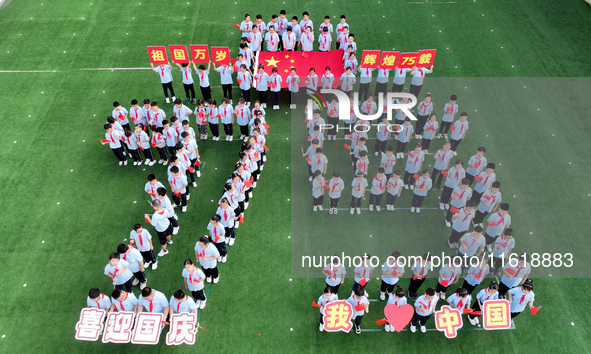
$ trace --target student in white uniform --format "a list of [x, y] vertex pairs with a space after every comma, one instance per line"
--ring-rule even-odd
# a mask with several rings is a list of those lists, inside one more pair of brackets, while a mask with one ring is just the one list
[[205, 307], [207, 299], [204, 290], [204, 283], [206, 279], [204, 272], [200, 269], [194, 266], [193, 261], [187, 258], [184, 262], [184, 268], [182, 272], [182, 277], [183, 275], [185, 285], [185, 289], [190, 290], [197, 306], [201, 309]]

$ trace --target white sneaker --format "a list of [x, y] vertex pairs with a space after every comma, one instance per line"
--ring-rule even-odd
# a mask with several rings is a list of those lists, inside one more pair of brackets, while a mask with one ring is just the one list
[[244, 135], [241, 135], [239, 139], [242, 140], [244, 139]]
[[410, 213], [414, 213], [415, 211], [415, 207], [411, 207], [410, 211], [412, 212]]
[[233, 105], [233, 102], [231, 98], [229, 101], [230, 106], [231, 105]]
[[267, 107], [266, 103], [262, 103], [262, 108], [267, 108]]
[[207, 299], [205, 300], [201, 300], [199, 306], [200, 309], [203, 309], [205, 307], [207, 300]]
[[249, 107], [250, 107], [251, 102], [250, 104], [250, 102], [246, 102], [246, 106]]
[[194, 188], [198, 187], [197, 186], [197, 183], [196, 182], [192, 182], [193, 189]]
[[153, 160], [151, 161], [150, 161], [148, 165], [151, 166], [153, 166], [156, 162], [157, 161]]
[[136, 278], [135, 278], [132, 283], [133, 286], [135, 286], [139, 284], [139, 280]]
[[266, 162], [267, 159], [265, 154], [263, 157], [263, 162]]
[[128, 161], [126, 159], [123, 163], [124, 166], [127, 166], [128, 165]]
[[179, 206], [175, 204], [172, 204], [172, 208], [175, 208]]
[[189, 200], [190, 198], [190, 194], [187, 194], [186, 196], [186, 200]]
[[149, 268], [152, 263], [150, 262], [146, 262], [145, 264], [144, 262], [144, 267], [145, 269]]
[[150, 162], [149, 158], [148, 160], [147, 158], [144, 163], [144, 165], [148, 165]]
[[230, 238], [229, 240], [229, 244], [230, 246], [234, 245], [235, 239], [234, 238]]
[[206, 282], [211, 283], [212, 280], [211, 276], [209, 276], [206, 278]]
[[217, 277], [214, 279], [213, 278], [213, 283], [217, 284], [219, 281], [219, 276]]
[[323, 207], [320, 205], [319, 204], [318, 209], [319, 211], [323, 211]]
[[475, 319], [473, 319], [469, 317], [468, 316], [469, 323], [474, 326], [475, 325], [476, 325], [475, 321], [473, 320]]
[[245, 202], [244, 206], [245, 210], [248, 209], [249, 202]]
[[332, 213], [337, 214], [338, 214], [338, 209], [336, 208], [334, 208], [334, 212]]
[[426, 327], [424, 326], [420, 326], [420, 330], [422, 333], [426, 333]]
[[197, 177], [201, 177], [201, 172], [199, 169], [197, 172], [196, 170], [196, 175]]
[[378, 156], [378, 152], [376, 151], [374, 154], [374, 156]]
[[475, 317], [474, 320], [474, 321], [476, 324], [477, 326], [479, 323], [479, 317]]
[[152, 266], [152, 270], [156, 270], [158, 267], [158, 262], [156, 261]]
[[443, 203], [439, 203], [440, 210], [445, 210], [445, 207]]
[[333, 209], [335, 208], [329, 208], [329, 214], [333, 215], [331, 214], [333, 214]]
[[449, 204], [445, 204], [445, 209], [448, 210], [449, 210], [450, 206]]
[[380, 298], [381, 300], [385, 300], [385, 293], [384, 292], [380, 292]]
[[252, 191], [250, 191], [249, 194], [249, 198], [252, 198], [253, 196]]
[[446, 297], [446, 293], [444, 292], [440, 292], [439, 295], [440, 295], [440, 299], [445, 299]]
[[313, 179], [313, 178], [311, 175], [308, 180], [311, 182]]
[[444, 134], [444, 137], [447, 141], [448, 137], [448, 134]]
[[490, 254], [492, 251], [492, 244], [488, 244], [490, 245], [486, 245], [487, 250]]
[[168, 164], [168, 160], [164, 160], [162, 164], [163, 165], [167, 165]]
[[241, 223], [237, 220], [236, 219], [234, 227], [237, 228], [239, 228], [240, 224]]
[[448, 228], [451, 227], [451, 223], [449, 221], [445, 221], [446, 228], [447, 226]]
[[170, 252], [167, 251], [169, 250], [161, 249], [161, 250], [158, 254], [157, 253], [158, 257], [162, 257]]
[[373, 211], [374, 208], [373, 205], [370, 204], [369, 207], [369, 211]]
[[410, 327], [410, 331], [413, 333], [417, 332], [416, 331], [416, 326], [411, 325]]
[[227, 257], [228, 256], [223, 256], [222, 259], [222, 263], [226, 263]]
[[165, 100], [167, 104], [170, 103], [170, 99], [167, 97], [166, 96]]
[[181, 212], [184, 213], [187, 211], [187, 206], [183, 206]]
[[356, 208], [357, 214], [360, 215], [361, 213], [361, 208]]
[[457, 156], [457, 152], [455, 150], [453, 153], [453, 156]]
[[140, 284], [140, 290], [142, 290], [146, 287], [147, 283], [148, 282], [144, 282]]
[[253, 181], [252, 188], [256, 188], [257, 184], [256, 180], [254, 183]]
[[388, 332], [392, 332], [392, 326], [387, 324], [385, 326], [385, 331]]
[[173, 103], [176, 99], [176, 97], [174, 96], [172, 96], [172, 101]]
[[[167, 240], [167, 244], [172, 245], [174, 242], [171, 240]], [[168, 250], [165, 252], [168, 253]]]
[[159, 159], [161, 160], [158, 160], [158, 164], [162, 164], [164, 160], [163, 159]]
[[260, 170], [261, 171], [263, 171], [264, 167], [264, 165], [261, 165]]
[[133, 164], [134, 166], [137, 165], [137, 161], [134, 161]]
[[355, 211], [355, 208], [351, 208], [350, 210], [350, 214], [353, 215]]
[[381, 207], [380, 206], [376, 206], [376, 211], [379, 211], [377, 212], [381, 211]]
[[410, 189], [413, 190], [414, 190], [414, 185], [410, 185]]
[[317, 207], [315, 204], [313, 207], [313, 211], [316, 212], [317, 211]]
[[174, 227], [173, 229], [173, 233], [171, 234], [176, 235], [177, 235], [180, 228], [181, 227], [176, 226], [178, 227]]
[[409, 188], [409, 186], [408, 185], [404, 185], [404, 188], [408, 190]]
[[319, 330], [321, 333], [324, 329], [323, 324], [319, 324]]
[[416, 213], [420, 213], [420, 209], [418, 206], [416, 209]]

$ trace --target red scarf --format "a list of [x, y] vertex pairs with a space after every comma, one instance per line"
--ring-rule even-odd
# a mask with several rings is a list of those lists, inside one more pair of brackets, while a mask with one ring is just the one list
[[129, 295], [126, 291], [125, 294], [125, 299], [124, 297], [123, 301], [122, 301], [118, 301], [120, 302], [120, 306], [123, 312], [124, 310], [125, 312], [125, 306], [124, 308], [123, 302], [124, 301], [129, 297], [127, 296]]

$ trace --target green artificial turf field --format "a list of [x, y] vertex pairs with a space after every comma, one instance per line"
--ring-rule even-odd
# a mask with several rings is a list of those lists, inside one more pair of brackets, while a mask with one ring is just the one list
[[[544, 307], [534, 318], [526, 313], [517, 318], [515, 331], [463, 331], [452, 341], [440, 334], [365, 332], [361, 335], [318, 333], [318, 311], [309, 304], [321, 294], [325, 282], [320, 278], [296, 278], [293, 253], [317, 248], [307, 230], [330, 215], [312, 215], [310, 190], [299, 148], [305, 137], [299, 112], [291, 119], [284, 94], [281, 111], [268, 110], [270, 156], [226, 264], [221, 265], [220, 283], [211, 288], [206, 308], [200, 312], [200, 325], [209, 331], [197, 333], [197, 347], [179, 346], [178, 351], [241, 352], [343, 352], [349, 350], [388, 351], [420, 351], [438, 349], [442, 352], [551, 350], [565, 352], [590, 352], [590, 304], [584, 300], [591, 284], [585, 273], [589, 202], [587, 151], [591, 149], [586, 115], [591, 107], [586, 93], [591, 75], [588, 19], [591, 9], [583, 0], [555, 2], [537, 0], [509, 1], [466, 0], [445, 2], [410, 1], [328, 2], [221, 1], [215, 2], [138, 0], [134, 1], [8, 0], [0, 8], [0, 98], [5, 105], [1, 117], [7, 126], [0, 142], [5, 238], [0, 289], [0, 352], [69, 352], [144, 351], [144, 346], [75, 341], [74, 328], [90, 287], [99, 287], [108, 296], [112, 284], [102, 271], [109, 255], [149, 209], [143, 187], [149, 172], [165, 181], [165, 167], [119, 167], [109, 148], [96, 142], [104, 136], [102, 127], [115, 99], [127, 105], [132, 98], [158, 100], [167, 114], [172, 106], [163, 103], [161, 88], [154, 73], [130, 68], [149, 67], [146, 45], [201, 44], [228, 46], [236, 56], [239, 34], [231, 25], [242, 21], [245, 12], [261, 13], [266, 21], [283, 7], [290, 17], [308, 11], [317, 25], [325, 14], [347, 16], [359, 49], [403, 50], [438, 48], [434, 74], [427, 78], [422, 92], [433, 91], [436, 112], [441, 110], [450, 93], [458, 94], [460, 110], [468, 111], [471, 128], [457, 155], [466, 160], [479, 144], [487, 146], [489, 160], [503, 164], [496, 170], [505, 200], [510, 201], [518, 252], [572, 252], [575, 256], [573, 273], [534, 269], [536, 304]], [[216, 201], [237, 157], [239, 142], [198, 142], [204, 168], [185, 214], [180, 215], [180, 232], [156, 271], [150, 272], [148, 285], [169, 295], [182, 286], [182, 260], [194, 257], [193, 247], [216, 208]], [[420, 226], [433, 239], [432, 251], [444, 251], [447, 234], [441, 211], [425, 210], [418, 215], [402, 210], [391, 215], [370, 215], [363, 220], [380, 220], [372, 242], [386, 242], [383, 255], [398, 247], [407, 254], [420, 250], [406, 237]], [[331, 232], [343, 230], [343, 247], [349, 247], [360, 232], [344, 210], [329, 224]], [[331, 166], [348, 171], [340, 141], [326, 147]], [[361, 327], [375, 330], [384, 305], [373, 302]], [[220, 99], [219, 75], [211, 74], [213, 96]], [[179, 97], [183, 97], [180, 76], [175, 71], [173, 83]], [[437, 193], [431, 193], [424, 203], [436, 206]], [[369, 283], [368, 291], [375, 300], [378, 284]], [[353, 281], [349, 276], [340, 293], [346, 295]], [[167, 350], [163, 336], [155, 350]], [[404, 192], [399, 202], [409, 204], [409, 194]], [[348, 189], [340, 204], [348, 204]], [[384, 230], [394, 230], [387, 241]]]

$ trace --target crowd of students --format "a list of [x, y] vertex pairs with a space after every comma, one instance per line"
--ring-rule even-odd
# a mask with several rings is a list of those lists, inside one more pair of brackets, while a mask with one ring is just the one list
[[[168, 301], [163, 294], [146, 286], [145, 268], [158, 268], [150, 233], [137, 223], [131, 235], [136, 247], [122, 243], [110, 257], [104, 272], [113, 280], [115, 288], [110, 299], [94, 287], [89, 293], [88, 306], [121, 310], [170, 312], [181, 309], [194, 312], [206, 305], [203, 281], [216, 283], [220, 280], [216, 262], [226, 262], [228, 245], [233, 245], [237, 226], [263, 168], [265, 150], [267, 91], [271, 92], [272, 109], [279, 109], [282, 81], [288, 84], [290, 109], [297, 109], [299, 86], [310, 89], [339, 87], [349, 95], [358, 86], [362, 103], [360, 109], [366, 115], [374, 114], [378, 107], [370, 88], [373, 70], [359, 65], [355, 58], [357, 46], [343, 14], [334, 31], [328, 15], [319, 27], [318, 51], [332, 50], [332, 35], [336, 32], [336, 48], [343, 49], [343, 75], [336, 79], [327, 66], [319, 79], [313, 67], [302, 81], [294, 69], [283, 79], [275, 68], [270, 76], [260, 67], [255, 67], [257, 51], [263, 50], [263, 40], [268, 51], [314, 49], [314, 26], [306, 11], [301, 19], [294, 15], [290, 23], [284, 10], [265, 24], [260, 14], [253, 24], [248, 13], [239, 27], [242, 35], [239, 53], [232, 65], [212, 66], [220, 75], [223, 97], [220, 105], [213, 99], [209, 79], [211, 65], [179, 64], [186, 97], [185, 104], [174, 95], [171, 64], [151, 67], [161, 80], [166, 103], [174, 102], [173, 114], [169, 118], [156, 102], [132, 100], [129, 111], [114, 101], [114, 110], [104, 126], [106, 139], [121, 165], [127, 165], [129, 156], [135, 165], [153, 166], [156, 162], [152, 148], [157, 150], [160, 164], [168, 165], [168, 180], [174, 203], [167, 197], [167, 189], [150, 173], [145, 190], [151, 195], [154, 212], [149, 222], [155, 227], [161, 246], [159, 257], [166, 255], [173, 236], [179, 229], [174, 209], [179, 206], [185, 213], [190, 195], [189, 178], [194, 189], [200, 173], [200, 158], [196, 134], [189, 122], [194, 115], [201, 140], [220, 140], [222, 123], [226, 141], [232, 141], [234, 124], [238, 125], [243, 146], [235, 171], [225, 185], [220, 205], [208, 224], [209, 235], [200, 238], [195, 247], [195, 255], [203, 270], [196, 267], [191, 259], [185, 259], [183, 274], [185, 289], [191, 291], [192, 299], [180, 288]], [[417, 124], [398, 109], [393, 126], [383, 117], [376, 134], [373, 154], [381, 158], [371, 185], [367, 182], [370, 160], [365, 120], [358, 120], [352, 109], [349, 119], [344, 121], [344, 140], [350, 140], [349, 153], [352, 165], [350, 214], [359, 214], [368, 188], [370, 195], [368, 207], [370, 212], [380, 212], [384, 193], [386, 211], [395, 211], [396, 202], [403, 189], [412, 191], [411, 213], [420, 213], [425, 197], [435, 187], [441, 190], [439, 209], [447, 211], [444, 222], [451, 230], [447, 246], [457, 250], [457, 258], [479, 257], [478, 267], [465, 267], [448, 264], [440, 269], [437, 288], [427, 288], [423, 296], [417, 294], [429, 270], [430, 254], [425, 254], [411, 268], [413, 273], [408, 288], [408, 298], [415, 300], [416, 313], [411, 322], [411, 331], [415, 332], [417, 321], [424, 333], [425, 323], [434, 310], [438, 299], [445, 299], [448, 287], [457, 283], [461, 275], [465, 274], [464, 284], [447, 299], [453, 307], [469, 307], [472, 301], [471, 295], [487, 274], [502, 275], [500, 283], [492, 282], [477, 293], [473, 309], [479, 308], [484, 301], [510, 294], [511, 306], [512, 318], [533, 302], [533, 283], [529, 278], [530, 268], [525, 254], [520, 255], [517, 265], [502, 266], [515, 246], [508, 203], [501, 203], [500, 182], [496, 181], [495, 164], [486, 162], [484, 147], [478, 147], [476, 153], [468, 161], [466, 170], [462, 159], [452, 160], [469, 127], [465, 111], [455, 120], [458, 111], [457, 96], [453, 94], [443, 108], [442, 120], [438, 123], [429, 92], [417, 106]], [[305, 122], [310, 145], [303, 155], [307, 160], [313, 192], [313, 211], [322, 211], [326, 189], [329, 195], [329, 214], [338, 214], [341, 195], [349, 181], [348, 175], [334, 169], [329, 180], [323, 179], [328, 171], [328, 159], [324, 154], [324, 141], [337, 140], [337, 128], [326, 129], [319, 107], [315, 106], [312, 120]], [[380, 298], [401, 307], [407, 300], [398, 282], [405, 269], [396, 264], [401, 253], [394, 252], [382, 268]], [[372, 276], [373, 267], [366, 265], [355, 269], [355, 281], [349, 303], [363, 310], [354, 312], [355, 331], [360, 334], [361, 317], [370, 310], [365, 289]], [[412, 75], [409, 91], [419, 97], [425, 75], [434, 72], [432, 68], [393, 69], [391, 92], [402, 92], [408, 72]], [[338, 299], [338, 291], [345, 278], [346, 269], [336, 263], [324, 269], [327, 286], [318, 303], [323, 307], [329, 302]], [[337, 97], [325, 97], [330, 102], [327, 107], [327, 121], [334, 127], [340, 123]], [[388, 90], [390, 70], [377, 68], [375, 95]], [[446, 139], [434, 155], [433, 171], [422, 167], [434, 139]], [[234, 74], [242, 95], [234, 107], [232, 93]], [[202, 99], [197, 100], [194, 87], [193, 73], [198, 76]], [[138, 283], [142, 293], [138, 300], [130, 290]], [[398, 159], [404, 159], [406, 154], [405, 170], [394, 167]], [[259, 98], [251, 107], [251, 90], [254, 86]], [[485, 247], [492, 256], [490, 266], [484, 252]], [[471, 316], [469, 322], [477, 325], [478, 317]], [[414, 148], [405, 154], [408, 143]], [[408, 103], [406, 97], [397, 103]], [[193, 110], [184, 104], [196, 105]], [[394, 330], [387, 323], [386, 331]], [[486, 228], [482, 223], [488, 215]]]
[[[257, 101], [251, 111], [245, 104], [244, 99], [240, 98], [236, 107], [231, 106], [228, 99], [224, 97], [221, 106], [217, 107], [214, 100], [199, 100], [195, 112], [189, 109], [178, 99], [174, 100], [175, 108], [169, 122], [157, 103], [146, 99], [143, 107], [139, 107], [137, 100], [132, 100], [130, 110], [121, 107], [119, 102], [113, 103], [114, 109], [104, 126], [110, 147], [119, 160], [119, 165], [127, 165], [127, 156], [134, 160], [134, 165], [154, 166], [155, 162], [151, 148], [156, 148], [160, 156], [159, 164], [167, 165], [167, 183], [166, 187], [152, 172], [148, 175], [144, 190], [151, 198], [152, 215], [145, 215], [145, 221], [155, 228], [161, 248], [156, 257], [151, 233], [138, 222], [130, 233], [130, 244], [120, 243], [115, 251], [109, 255], [109, 262], [103, 271], [111, 280], [114, 288], [110, 297], [100, 292], [99, 288], [91, 288], [87, 298], [87, 306], [108, 310], [163, 313], [166, 319], [170, 313], [194, 312], [205, 307], [207, 299], [204, 289], [204, 283], [219, 283], [218, 262], [225, 263], [227, 259], [227, 247], [235, 244], [236, 230], [243, 221], [243, 216], [266, 161], [265, 135], [268, 134], [265, 111]], [[184, 288], [175, 291], [170, 300], [161, 292], [147, 286], [146, 269], [157, 270], [158, 259], [170, 253], [168, 246], [173, 244], [172, 237], [178, 234], [180, 227], [175, 209], [180, 208], [182, 213], [186, 213], [191, 187], [197, 188], [197, 179], [201, 176], [199, 151], [195, 131], [189, 126], [189, 118], [193, 113], [196, 117], [201, 140], [207, 139], [207, 122], [216, 142], [219, 138], [218, 119], [222, 119], [227, 141], [233, 140], [233, 125], [235, 116], [240, 128], [242, 144], [233, 172], [223, 186], [223, 194], [218, 202], [219, 206], [210, 219], [207, 227], [208, 235], [200, 237], [194, 247], [196, 264], [190, 257], [183, 261]], [[136, 298], [132, 289], [139, 284], [140, 295]], [[147, 160], [141, 161], [139, 149]], [[130, 120], [134, 126], [131, 133]], [[227, 117], [232, 120], [224, 124]], [[198, 262], [202, 269], [195, 266]]]
[[[320, 107], [315, 105], [312, 120], [305, 120], [310, 146], [302, 154], [308, 163], [309, 179], [312, 183], [312, 207], [314, 212], [323, 211], [325, 193], [329, 198], [329, 214], [338, 214], [342, 193], [347, 189], [351, 192], [350, 215], [360, 214], [369, 188], [368, 212], [380, 212], [384, 194], [386, 211], [393, 212], [397, 209], [410, 209], [410, 213], [420, 213], [425, 197], [436, 189], [440, 194], [438, 207], [445, 212], [444, 223], [450, 230], [447, 246], [456, 252], [454, 260], [439, 270], [437, 288], [428, 288], [424, 295], [419, 296], [419, 290], [430, 268], [430, 256], [427, 252], [411, 268], [411, 279], [406, 290], [410, 299], [415, 300], [416, 314], [409, 329], [414, 332], [418, 321], [425, 332], [425, 322], [433, 311], [438, 299], [445, 299], [448, 287], [458, 282], [464, 274], [464, 284], [448, 299], [455, 307], [458, 303], [467, 308], [473, 303], [475, 309], [482, 304], [482, 298], [477, 296], [478, 301], [472, 301], [471, 294], [488, 274], [501, 277], [500, 283], [490, 283], [485, 292], [487, 299], [506, 298], [507, 294], [521, 294], [519, 302], [511, 302], [512, 318], [522, 311], [527, 303], [533, 306], [533, 283], [529, 277], [531, 270], [525, 253], [511, 263], [509, 257], [515, 247], [515, 243], [508, 203], [502, 201], [499, 182], [495, 173], [496, 164], [486, 161], [486, 147], [480, 146], [468, 160], [466, 170], [463, 159], [453, 160], [469, 128], [466, 111], [458, 114], [457, 96], [453, 94], [443, 108], [442, 122], [438, 123], [431, 94], [427, 93], [417, 108], [417, 120], [414, 128], [410, 118], [401, 110], [397, 110], [394, 124], [389, 124], [385, 112], [377, 126], [373, 151], [369, 151], [367, 144], [370, 125], [368, 121], [358, 119], [354, 113], [352, 96], [350, 118], [338, 129], [338, 105], [336, 97], [330, 98], [326, 108], [328, 127], [322, 117]], [[397, 250], [382, 267], [382, 283], [380, 287], [380, 299], [400, 305], [407, 301], [397, 282], [405, 270], [397, 262], [401, 255]], [[337, 132], [343, 131], [343, 139], [350, 142], [348, 153], [351, 157], [352, 173], [333, 170], [330, 178], [324, 179], [329, 170], [324, 148], [325, 140], [337, 140]], [[355, 282], [348, 301], [354, 306], [365, 307], [365, 311], [354, 311], [356, 333], [360, 333], [361, 318], [369, 305], [359, 306], [366, 301], [367, 293], [362, 291], [372, 278], [372, 271], [367, 254], [364, 266], [355, 268]], [[324, 269], [327, 289], [321, 299], [324, 303], [338, 297], [339, 286], [344, 282], [346, 271], [335, 257], [335, 262]], [[368, 115], [374, 114], [378, 108], [370, 93], [359, 110]], [[398, 207], [397, 201], [404, 189], [413, 194], [410, 208]], [[442, 140], [441, 147], [428, 155], [432, 140]], [[433, 170], [422, 166], [428, 158], [433, 158]], [[370, 154], [380, 158], [370, 171]], [[467, 261], [472, 257], [478, 257], [478, 266], [469, 266]], [[397, 160], [405, 158], [404, 169], [395, 167]], [[470, 316], [469, 322], [474, 325], [478, 324], [478, 316]], [[406, 152], [407, 144], [412, 144], [412, 150]], [[386, 330], [391, 330], [392, 326], [386, 325]], [[373, 175], [371, 182], [366, 178]]]

